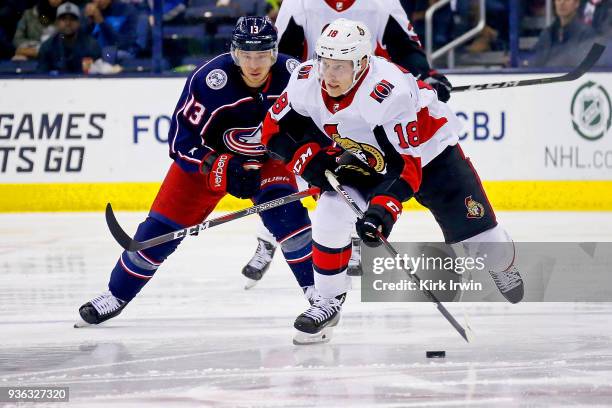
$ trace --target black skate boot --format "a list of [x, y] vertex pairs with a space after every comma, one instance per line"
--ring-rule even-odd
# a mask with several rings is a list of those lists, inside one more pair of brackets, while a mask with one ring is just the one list
[[255, 286], [269, 268], [273, 258], [276, 248], [273, 244], [258, 237], [258, 246], [255, 253], [246, 266], [242, 269], [242, 273], [247, 279], [245, 286], [245, 291]]
[[501, 294], [510, 302], [514, 304], [519, 302], [522, 300], [524, 293], [524, 288], [523, 281], [516, 266], [512, 265], [509, 269], [501, 272], [497, 272], [489, 271], [490, 274]]
[[80, 307], [79, 309], [79, 313], [82, 320], [75, 323], [74, 327], [76, 328], [85, 327], [91, 325], [96, 325], [101, 323], [120, 314], [127, 304], [128, 303], [113, 296], [110, 291], [106, 291]]
[[297, 331], [292, 342], [296, 345], [302, 345], [328, 342], [331, 338], [332, 330], [338, 323], [340, 319], [340, 312], [346, 296], [346, 292], [334, 298], [325, 298], [320, 296], [314, 300], [313, 304], [308, 310], [297, 317], [294, 326]]
[[347, 275], [352, 276], [362, 276], [363, 272], [361, 262], [361, 246], [360, 248], [361, 240], [357, 237], [352, 237], [351, 241], [352, 243], [352, 249], [351, 256], [349, 260], [347, 271]]

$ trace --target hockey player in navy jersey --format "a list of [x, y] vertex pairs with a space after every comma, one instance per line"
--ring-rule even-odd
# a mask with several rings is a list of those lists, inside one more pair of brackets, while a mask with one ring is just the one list
[[[305, 62], [295, 69], [286, 88], [264, 120], [262, 140], [272, 154], [282, 158], [289, 169], [323, 191], [312, 218], [313, 262], [316, 291], [320, 296], [295, 322], [297, 344], [327, 341], [337, 323], [350, 281], [346, 273], [351, 252], [351, 235], [353, 227], [366, 245], [379, 246], [378, 232], [388, 237], [402, 210], [402, 203], [413, 197], [432, 212], [441, 228], [447, 244], [462, 244], [473, 258], [483, 251], [491, 254], [483, 263], [503, 296], [514, 304], [523, 298], [523, 282], [514, 262], [514, 244], [496, 218], [472, 164], [463, 154], [458, 142], [461, 126], [456, 116], [446, 104], [440, 101], [432, 87], [382, 58], [373, 56], [369, 30], [364, 23], [338, 18], [326, 28], [316, 42], [316, 58]], [[359, 220], [342, 199], [330, 186], [325, 176], [325, 170], [333, 171], [341, 183], [365, 213]], [[317, 128], [336, 144], [332, 147], [318, 142], [311, 128]]]
[[[256, 204], [297, 192], [295, 176], [287, 170], [282, 162], [269, 159], [261, 142], [261, 123], [271, 105], [280, 95], [298, 61], [282, 54], [278, 55], [276, 29], [267, 17], [240, 17], [233, 33], [230, 53], [223, 54], [197, 67], [187, 80], [173, 115], [169, 135], [169, 153], [173, 161], [145, 221], [140, 224], [134, 238], [141, 241], [204, 221], [224, 195], [229, 194], [239, 198], [249, 198]], [[108, 290], [80, 307], [79, 311], [81, 319], [75, 326], [101, 323], [119, 314], [154, 275], [158, 268], [177, 247], [181, 240], [174, 241], [137, 252], [123, 252], [111, 273]], [[306, 210], [299, 201], [260, 213], [262, 221], [280, 243], [285, 258], [308, 299], [313, 300], [313, 287], [310, 221]]]

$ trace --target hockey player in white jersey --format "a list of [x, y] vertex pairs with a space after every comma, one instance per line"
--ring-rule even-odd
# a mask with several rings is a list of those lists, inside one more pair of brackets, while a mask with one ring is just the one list
[[[358, 20], [365, 24], [371, 33], [370, 43], [374, 54], [385, 58], [409, 71], [417, 78], [425, 81], [435, 89], [440, 100], [444, 102], [448, 101], [452, 87], [447, 78], [430, 66], [417, 35], [412, 26], [405, 11], [398, 0], [283, 0], [276, 23], [279, 35], [279, 51], [304, 61], [312, 56], [314, 45], [324, 28], [333, 21], [339, 18]], [[241, 272], [248, 278], [246, 288], [250, 288], [259, 281], [269, 267], [276, 247], [276, 241], [261, 223], [258, 229], [258, 245], [254, 255]], [[349, 275], [361, 275], [359, 239], [354, 239], [351, 259], [349, 263]]]
[[[319, 200], [312, 222], [314, 282], [320, 297], [308, 310], [297, 317], [294, 325], [298, 332], [294, 340], [298, 344], [326, 341], [340, 318], [340, 311], [350, 284], [346, 271], [351, 251], [351, 233], [354, 227], [366, 245], [378, 245], [377, 231], [388, 237], [402, 210], [402, 203], [414, 197], [431, 211], [440, 225], [447, 243], [472, 242], [506, 242], [508, 249], [489, 261], [488, 268], [501, 293], [511, 302], [519, 302], [523, 294], [522, 280], [513, 264], [514, 248], [509, 236], [497, 222], [476, 173], [458, 145], [459, 121], [447, 105], [439, 101], [432, 88], [383, 58], [373, 57], [369, 31], [363, 23], [338, 18], [325, 29], [316, 43], [316, 59], [301, 64], [293, 73], [286, 89], [269, 111], [264, 122], [262, 140], [271, 153], [283, 159], [293, 172], [324, 191]], [[326, 182], [324, 170], [332, 170], [366, 214], [359, 220]], [[334, 145], [322, 142], [322, 134]], [[477, 243], [469, 248], [479, 250]]]
[[371, 34], [370, 42], [374, 55], [381, 56], [401, 66], [412, 73], [417, 78], [428, 82], [438, 93], [439, 99], [445, 102], [450, 98], [451, 85], [445, 76], [433, 69], [428, 62], [418, 37], [405, 11], [398, 0], [284, 0], [275, 23], [279, 33], [279, 51], [303, 60], [311, 57], [313, 47], [324, 28], [331, 22], [339, 18], [358, 20], [367, 26]]

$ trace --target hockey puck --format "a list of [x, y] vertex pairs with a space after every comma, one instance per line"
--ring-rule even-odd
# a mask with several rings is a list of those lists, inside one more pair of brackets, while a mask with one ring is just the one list
[[426, 357], [429, 358], [445, 358], [445, 351], [426, 351]]

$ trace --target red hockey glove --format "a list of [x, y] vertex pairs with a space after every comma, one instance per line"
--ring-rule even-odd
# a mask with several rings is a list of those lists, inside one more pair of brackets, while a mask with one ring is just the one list
[[219, 155], [212, 153], [213, 156], [205, 158], [205, 161], [211, 164], [203, 168], [203, 172], [208, 175], [208, 180], [209, 188], [214, 192], [226, 192], [238, 198], [250, 198], [259, 190], [260, 184], [260, 169], [262, 164], [256, 160], [252, 159], [247, 159], [227, 153]]
[[322, 148], [316, 143], [309, 143], [302, 146], [294, 153], [293, 158], [287, 163], [287, 168], [295, 174], [300, 176], [311, 185], [318, 187], [323, 191], [333, 191], [333, 189], [326, 179], [325, 174], [325, 170], [334, 170], [336, 166], [336, 160], [342, 151], [332, 147]]

